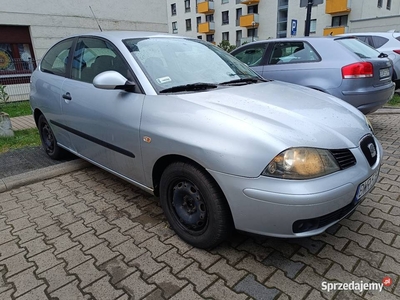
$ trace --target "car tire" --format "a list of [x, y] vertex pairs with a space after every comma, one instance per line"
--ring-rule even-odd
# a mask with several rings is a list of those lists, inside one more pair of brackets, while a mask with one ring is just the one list
[[233, 223], [231, 213], [227, 202], [220, 188], [210, 175], [198, 167], [190, 163], [184, 162], [176, 162], [168, 166], [164, 171], [161, 177], [160, 184], [160, 198], [162, 207], [169, 223], [181, 239], [190, 244], [198, 248], [208, 249], [217, 245], [226, 239], [233, 231]]
[[63, 149], [58, 146], [57, 141], [52, 130], [49, 125], [44, 115], [40, 115], [39, 119], [38, 120], [38, 128], [42, 144], [43, 147], [47, 155], [51, 158], [57, 160], [64, 158], [66, 154], [66, 150]]

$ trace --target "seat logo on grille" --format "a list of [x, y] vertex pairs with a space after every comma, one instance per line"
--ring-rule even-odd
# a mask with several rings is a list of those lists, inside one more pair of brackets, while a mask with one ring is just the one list
[[369, 150], [372, 158], [374, 158], [377, 154], [376, 149], [373, 143], [369, 143], [367, 147], [368, 147]]

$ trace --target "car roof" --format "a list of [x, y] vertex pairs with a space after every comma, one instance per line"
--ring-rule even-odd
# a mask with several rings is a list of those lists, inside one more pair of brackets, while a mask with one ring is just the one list
[[348, 33], [338, 35], [340, 36], [344, 36], [361, 35], [365, 35], [380, 36], [387, 37], [400, 36], [400, 33], [398, 32], [358, 32], [354, 33]]
[[122, 40], [130, 38], [141, 38], [158, 37], [162, 37], [185, 38], [189, 38], [187, 37], [179, 36], [161, 32], [141, 31], [98, 31], [94, 32], [90, 32], [82, 34], [77, 34], [70, 37], [92, 36], [102, 37], [111, 40]]

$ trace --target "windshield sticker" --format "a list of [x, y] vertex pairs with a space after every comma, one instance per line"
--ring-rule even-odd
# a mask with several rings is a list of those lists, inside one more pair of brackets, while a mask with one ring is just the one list
[[165, 77], [158, 78], [156, 79], [157, 83], [162, 84], [167, 83], [172, 81], [170, 77], [167, 76]]

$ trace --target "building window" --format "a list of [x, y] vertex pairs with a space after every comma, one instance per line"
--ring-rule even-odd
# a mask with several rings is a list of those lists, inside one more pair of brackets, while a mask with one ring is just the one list
[[172, 4], [171, 5], [171, 15], [176, 15], [176, 3]]
[[378, 0], [377, 5], [378, 8], [381, 8], [383, 4], [383, 0]]
[[191, 19], [187, 19], [185, 20], [186, 24], [186, 31], [191, 31], [192, 30], [192, 26]]
[[222, 41], [229, 41], [229, 32], [223, 32], [222, 35]]
[[196, 19], [197, 27], [200, 23], [201, 25], [201, 17], [197, 17]]
[[237, 10], [236, 8], [236, 26], [240, 26], [240, 18], [242, 15], [242, 8], [238, 8]]
[[222, 25], [230, 24], [229, 23], [229, 11], [223, 11], [222, 14]]
[[348, 15], [344, 15], [342, 16], [338, 16], [332, 17], [332, 27], [347, 26], [348, 19]]
[[252, 6], [248, 6], [248, 14], [257, 14], [258, 12], [258, 5], [254, 5]]
[[237, 30], [236, 33], [236, 45], [237, 47], [241, 46], [242, 34], [242, 30]]
[[247, 35], [249, 39], [250, 37], [249, 41], [250, 39], [252, 43], [253, 42], [257, 40], [258, 39], [257, 34], [258, 31], [257, 28], [253, 28], [246, 30], [248, 31]]
[[208, 42], [213, 43], [214, 41], [214, 34], [208, 34], [207, 36], [206, 34], [206, 39]]
[[221, 2], [222, 4], [229, 3], [229, 0], [221, 0]]
[[172, 33], [178, 33], [177, 24], [177, 22], [172, 22]]
[[387, 7], [386, 5], [387, 10], [390, 10], [391, 8], [391, 0], [387, 0]]
[[198, 39], [202, 40], [202, 36], [200, 35], [196, 37], [198, 38], [196, 39]]
[[206, 22], [214, 22], [214, 15], [212, 14], [208, 15], [206, 15]]
[[316, 21], [318, 20], [314, 19], [311, 19], [310, 22], [310, 33], [316, 33]]
[[27, 26], [0, 26], [0, 84], [8, 85], [9, 84], [16, 83], [16, 77], [10, 74], [18, 74], [18, 83], [29, 83], [29, 77], [20, 77], [23, 73], [30, 77], [30, 74], [36, 67], [29, 29]]
[[190, 0], [185, 0], [184, 4], [185, 2], [185, 12], [190, 12], [191, 11], [190, 4]]

